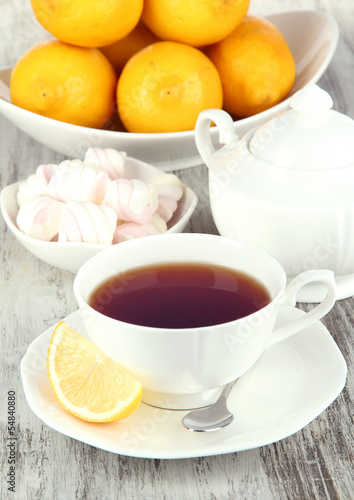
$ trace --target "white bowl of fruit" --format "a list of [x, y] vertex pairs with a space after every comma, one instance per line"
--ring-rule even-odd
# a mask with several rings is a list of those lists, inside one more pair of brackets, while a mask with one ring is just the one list
[[[206, 108], [222, 107], [234, 116], [236, 132], [241, 135], [264, 122], [270, 117], [288, 108], [291, 95], [309, 83], [315, 83], [325, 71], [334, 53], [338, 39], [338, 27], [334, 19], [325, 13], [314, 11], [296, 11], [274, 14], [265, 18], [282, 37], [293, 59], [295, 71], [282, 63], [278, 68], [287, 78], [287, 85], [280, 84], [280, 77], [275, 84], [275, 96], [264, 109], [257, 107], [237, 116], [231, 108], [226, 95], [226, 87], [230, 84], [229, 77], [220, 70], [218, 58], [213, 48], [222, 43], [239, 30], [249, 16], [244, 16], [248, 0], [243, 1], [242, 18], [237, 26], [219, 41], [205, 47], [206, 40], [184, 42], [188, 29], [180, 38], [176, 35], [159, 31], [146, 10], [156, 3], [168, 5], [171, 1], [151, 0], [144, 3], [144, 10], [138, 15], [139, 23], [119, 41], [104, 46], [92, 45], [86, 39], [86, 46], [69, 46], [80, 54], [93, 58], [102, 57], [111, 68], [100, 71], [94, 70], [95, 74], [106, 74], [106, 86], [110, 101], [98, 120], [85, 122], [84, 117], [94, 117], [99, 106], [93, 97], [82, 103], [83, 109], [79, 118], [66, 109], [66, 101], [78, 103], [83, 95], [91, 95], [85, 86], [92, 76], [84, 74], [79, 63], [71, 64], [70, 72], [64, 65], [64, 55], [50, 58], [55, 63], [46, 71], [46, 87], [37, 86], [33, 62], [25, 69], [19, 70], [29, 59], [28, 53], [19, 60], [15, 67], [0, 69], [0, 112], [27, 134], [46, 146], [69, 157], [82, 158], [89, 147], [114, 148], [125, 151], [132, 157], [145, 161], [166, 171], [202, 164], [195, 145], [194, 126], [199, 112]], [[135, 46], [136, 53], [127, 55], [128, 60], [123, 69], [117, 66], [113, 56], [135, 44], [134, 33], [142, 26], [147, 29], [143, 21], [156, 31], [150, 36], [145, 34], [141, 43]], [[167, 45], [172, 43], [189, 53], [179, 61], [172, 60], [170, 55], [161, 56], [158, 64], [146, 57], [146, 52], [157, 52], [156, 45]], [[191, 70], [183, 65], [195, 56], [201, 65], [210, 64], [212, 69], [204, 75], [204, 82], [197, 77], [192, 84]], [[72, 41], [56, 31], [39, 16], [38, 20], [57, 38], [60, 45], [79, 43], [76, 39]], [[249, 61], [250, 71], [265, 57], [274, 58], [271, 52]], [[257, 86], [257, 93], [262, 86], [266, 87], [266, 75], [262, 75]], [[105, 84], [95, 79], [92, 91], [96, 96], [95, 87], [103, 89]], [[39, 68], [46, 67], [38, 54], [35, 59]], [[152, 103], [153, 110], [140, 121], [141, 116]], [[56, 68], [67, 80], [59, 81], [55, 74]], [[132, 89], [132, 73], [139, 85]], [[246, 99], [235, 92], [234, 101]], [[63, 96], [66, 92], [73, 92], [64, 103]], [[212, 130], [212, 138], [217, 141], [217, 130]], [[116, 51], [109, 50], [113, 47], [118, 43]], [[60, 113], [55, 113], [56, 106], [60, 109]], [[230, 59], [236, 55], [231, 50]], [[17, 86], [15, 81], [20, 81], [22, 86]], [[40, 0], [36, 0], [33, 4], [41, 4]], [[141, 50], [143, 44], [151, 44]], [[111, 72], [115, 64], [115, 76]], [[124, 80], [130, 95], [124, 88]], [[219, 84], [214, 81], [220, 76]], [[265, 20], [258, 18], [260, 24]], [[36, 46], [29, 52], [37, 50]], [[81, 67], [89, 67], [91, 63]]]

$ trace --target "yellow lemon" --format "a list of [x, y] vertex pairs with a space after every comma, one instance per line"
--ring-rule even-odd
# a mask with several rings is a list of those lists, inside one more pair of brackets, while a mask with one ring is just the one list
[[137, 24], [141, 16], [144, 0], [31, 0], [32, 8], [36, 18], [41, 25], [56, 38], [67, 43], [85, 47], [98, 47], [110, 44], [126, 36]]
[[162, 41], [151, 45], [140, 51], [131, 58], [124, 68], [119, 79], [117, 89], [117, 104], [120, 117], [128, 131], [146, 133], [183, 131], [194, 129], [197, 118], [201, 111], [208, 108], [222, 108], [222, 88], [219, 75], [213, 63], [198, 49], [181, 43]]
[[128, 60], [136, 53], [147, 46], [158, 41], [158, 37], [149, 30], [143, 22], [139, 22], [132, 32], [122, 39], [110, 45], [101, 48], [101, 50], [114, 67], [118, 75], [120, 74]]
[[247, 15], [231, 34], [221, 41], [207, 48], [206, 53], [214, 63], [218, 70], [222, 81], [224, 97], [224, 109], [237, 117], [247, 117], [263, 111], [282, 101], [289, 93], [293, 85], [296, 74], [296, 65], [290, 49], [284, 37], [277, 27], [268, 21], [259, 17]]
[[140, 382], [135, 380], [129, 372], [100, 351], [95, 345], [63, 321], [56, 326], [50, 342], [47, 359], [47, 368], [50, 384], [59, 403], [70, 413], [81, 419], [92, 422], [107, 422], [119, 420], [130, 416], [138, 407], [141, 401], [142, 391], [142, 386]]
[[240, 22], [248, 11], [250, 0], [193, 0], [193, 2], [182, 0], [145, 0], [142, 18], [146, 24], [160, 39], [181, 42], [197, 47], [214, 43], [222, 39], [230, 33]]
[[113, 67], [99, 49], [82, 48], [74, 46], [55, 40], [51, 40], [40, 43], [24, 54], [16, 64], [11, 75], [10, 92], [12, 103], [22, 108], [47, 117], [72, 124], [95, 128], [101, 128], [113, 115], [115, 108], [115, 97], [117, 77]]

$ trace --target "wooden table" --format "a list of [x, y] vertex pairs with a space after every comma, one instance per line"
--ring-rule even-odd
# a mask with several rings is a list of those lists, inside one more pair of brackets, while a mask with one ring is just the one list
[[[144, 459], [117, 455], [90, 446], [54, 431], [32, 413], [25, 398], [20, 377], [20, 362], [29, 344], [41, 333], [76, 309], [72, 289], [73, 275], [50, 266], [36, 259], [16, 241], [2, 220], [0, 224], [1, 236], [1, 363], [0, 373], [2, 446], [0, 488], [1, 498], [36, 499], [182, 499], [292, 499], [335, 499], [346, 500], [354, 498], [353, 416], [354, 386], [354, 298], [339, 301], [324, 321], [343, 354], [348, 366], [347, 382], [343, 391], [328, 409], [297, 433], [276, 443], [252, 450], [215, 456], [176, 460]], [[340, 41], [333, 60], [319, 84], [333, 96], [335, 109], [354, 118], [353, 84], [354, 80], [354, 5], [352, 0], [333, 1], [329, 0], [251, 0], [251, 12], [264, 15], [283, 10], [305, 8], [326, 11], [336, 18], [340, 27]], [[4, 186], [29, 176], [40, 163], [61, 161], [64, 157], [36, 143], [0, 115], [0, 187]], [[47, 36], [33, 19], [29, 0], [0, 0], [0, 67], [13, 65], [25, 50]], [[210, 211], [207, 190], [207, 169], [199, 166], [176, 173], [199, 195], [199, 204], [187, 228], [191, 232], [217, 233]], [[9, 471], [10, 450], [7, 446], [8, 395], [10, 390], [16, 393], [16, 493], [7, 492], [6, 475]]]

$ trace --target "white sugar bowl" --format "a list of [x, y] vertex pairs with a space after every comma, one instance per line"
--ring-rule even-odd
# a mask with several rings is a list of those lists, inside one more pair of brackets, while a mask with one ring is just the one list
[[[242, 138], [236, 137], [233, 120], [222, 110], [206, 110], [201, 113], [196, 124], [196, 142], [199, 152], [209, 169], [209, 189], [211, 208], [216, 225], [221, 235], [258, 246], [278, 260], [285, 270], [289, 278], [309, 269], [329, 269], [335, 271], [338, 299], [354, 295], [354, 120], [332, 109], [332, 98], [315, 84], [310, 84], [292, 96], [290, 103], [291, 109], [275, 116], [259, 127], [250, 131]], [[319, 285], [304, 290], [301, 300], [315, 302], [322, 298], [324, 291]], [[219, 129], [219, 141], [225, 145], [216, 152], [210, 137], [210, 124], [212, 120]]]

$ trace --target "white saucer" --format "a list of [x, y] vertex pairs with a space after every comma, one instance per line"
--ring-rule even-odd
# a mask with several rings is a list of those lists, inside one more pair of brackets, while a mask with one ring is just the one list
[[[54, 326], [42, 334], [30, 345], [21, 363], [21, 374], [26, 398], [33, 412], [46, 424], [61, 433], [98, 448], [118, 454], [137, 457], [169, 459], [198, 457], [236, 452], [266, 445], [287, 437], [301, 429], [314, 419], [330, 405], [342, 391], [346, 381], [347, 367], [342, 355], [327, 329], [319, 321], [289, 339], [267, 350], [255, 367], [239, 380], [229, 398], [229, 407], [235, 416], [233, 423], [224, 429], [211, 433], [193, 433], [185, 429], [181, 422], [186, 412], [159, 409], [142, 404], [134, 414], [126, 420], [105, 424], [94, 424], [82, 421], [68, 413], [57, 403], [49, 383], [46, 370], [46, 354]], [[287, 320], [300, 316], [304, 312], [284, 305], [280, 311], [277, 327]], [[76, 312], [64, 319], [74, 328], [83, 328], [80, 313]]]

